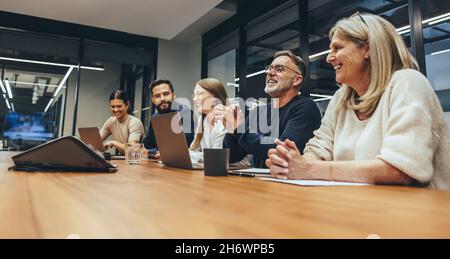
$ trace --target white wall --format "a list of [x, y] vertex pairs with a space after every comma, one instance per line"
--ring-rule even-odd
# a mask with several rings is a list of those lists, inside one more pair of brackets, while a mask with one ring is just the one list
[[[76, 127], [93, 127], [95, 126], [100, 128], [110, 115], [109, 104], [109, 96], [114, 90], [119, 89], [120, 83], [121, 68], [120, 64], [114, 64], [105, 62], [103, 63], [105, 70], [102, 71], [81, 70], [81, 74], [77, 122]], [[76, 87], [77, 73], [73, 72], [69, 78], [68, 84], [66, 110], [64, 128], [64, 136], [72, 135], [72, 126], [73, 122], [75, 89]], [[77, 131], [75, 135], [79, 135]]]
[[229, 98], [235, 97], [235, 86], [232, 84], [236, 84], [235, 80], [236, 76], [235, 74], [236, 68], [236, 51], [234, 49], [220, 56], [208, 61], [208, 77], [213, 77], [218, 79], [224, 84], [227, 94]]
[[135, 84], [135, 94], [131, 101], [133, 105], [133, 113], [132, 111], [133, 116], [138, 117], [136, 118], [141, 118], [142, 106], [142, 99], [143, 83], [143, 79], [142, 77], [138, 79]]
[[196, 82], [201, 79], [201, 40], [191, 43], [182, 43], [173, 41], [169, 41], [160, 39], [158, 45], [157, 79], [169, 79], [173, 84], [177, 97], [182, 97], [190, 99]]

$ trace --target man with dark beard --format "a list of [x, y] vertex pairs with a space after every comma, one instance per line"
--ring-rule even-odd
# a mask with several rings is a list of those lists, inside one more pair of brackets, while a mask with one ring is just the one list
[[[161, 79], [155, 81], [150, 84], [151, 101], [156, 110], [156, 112], [151, 116], [157, 116], [161, 114], [172, 112], [179, 112], [182, 119], [190, 119], [190, 124], [183, 125], [184, 130], [186, 139], [188, 146], [192, 142], [194, 135], [193, 115], [191, 110], [182, 105], [178, 105], [178, 109], [173, 109], [173, 103], [176, 97], [172, 83], [168, 80]], [[147, 136], [143, 139], [143, 143], [146, 149], [148, 149], [150, 155], [157, 153], [158, 148], [153, 129], [150, 121], [149, 130]]]
[[[266, 66], [266, 81], [265, 92], [272, 97], [272, 101], [266, 105], [258, 106], [256, 116], [249, 115], [245, 120], [241, 110], [228, 106], [219, 105], [215, 107], [214, 113], [216, 121], [226, 121], [226, 129], [232, 133], [227, 134], [224, 140], [224, 147], [230, 148], [230, 162], [240, 161], [245, 156], [249, 154], [253, 156], [253, 166], [258, 167], [265, 167], [265, 161], [268, 157], [268, 150], [277, 146], [274, 143], [276, 137], [282, 140], [289, 139], [295, 142], [298, 148], [302, 151], [309, 139], [313, 137], [313, 131], [319, 128], [320, 124], [321, 116], [320, 112], [316, 104], [309, 98], [299, 95], [300, 89], [303, 82], [303, 77], [306, 73], [306, 66], [304, 61], [290, 51], [281, 51], [274, 54], [274, 59], [270, 65]], [[260, 130], [266, 126], [266, 125], [260, 125], [260, 119], [266, 115], [267, 127], [270, 126], [270, 132]], [[271, 112], [278, 116], [271, 117]], [[244, 128], [243, 131], [235, 130]]]

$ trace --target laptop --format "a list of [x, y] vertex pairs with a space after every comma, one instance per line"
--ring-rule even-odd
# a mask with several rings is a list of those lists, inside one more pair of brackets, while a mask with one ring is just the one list
[[[84, 128], [78, 128], [78, 130], [81, 140], [87, 144], [91, 145], [92, 147], [101, 152], [104, 153], [106, 152], [101, 138], [99, 129], [96, 127], [86, 127]], [[113, 160], [122, 160], [126, 158], [123, 156], [111, 156], [112, 161]]]
[[15, 165], [13, 168], [18, 171], [29, 171], [33, 172], [37, 171], [78, 172], [113, 172], [118, 171], [116, 167], [105, 160], [100, 152], [97, 151], [88, 146], [76, 137], [70, 136], [65, 136], [37, 146], [12, 157], [12, 159]]
[[192, 163], [189, 152], [182, 125], [180, 124], [181, 117], [178, 112], [170, 112], [172, 113], [161, 114], [151, 118], [151, 122], [160, 154], [161, 160], [164, 165], [174, 167], [188, 169], [203, 169], [203, 164], [197, 163]]

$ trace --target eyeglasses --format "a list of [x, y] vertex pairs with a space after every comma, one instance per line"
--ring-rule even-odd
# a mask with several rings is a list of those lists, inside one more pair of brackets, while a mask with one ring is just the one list
[[269, 73], [272, 69], [277, 73], [281, 73], [285, 71], [287, 69], [299, 75], [301, 75], [300, 73], [295, 70], [288, 67], [284, 65], [278, 64], [276, 65], [266, 65], [265, 68], [265, 73]]
[[358, 16], [365, 25], [368, 26], [368, 25], [364, 19], [360, 14], [359, 11], [357, 11], [352, 15], [350, 17]]

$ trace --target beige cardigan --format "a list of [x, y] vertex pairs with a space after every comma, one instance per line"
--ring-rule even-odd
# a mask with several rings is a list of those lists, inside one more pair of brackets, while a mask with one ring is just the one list
[[395, 72], [376, 109], [371, 118], [365, 121], [359, 121], [353, 110], [343, 109], [338, 112], [335, 106], [338, 99], [341, 95], [341, 90], [338, 90], [330, 102], [319, 129], [314, 132], [314, 136], [307, 144], [303, 153], [313, 154], [316, 158], [328, 161], [359, 160], [380, 159], [394, 166], [414, 179], [433, 188], [450, 190], [450, 139], [448, 129], [441, 106], [428, 80], [420, 72], [410, 69], [406, 69]]

